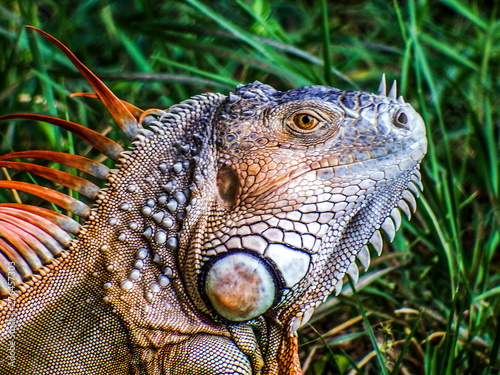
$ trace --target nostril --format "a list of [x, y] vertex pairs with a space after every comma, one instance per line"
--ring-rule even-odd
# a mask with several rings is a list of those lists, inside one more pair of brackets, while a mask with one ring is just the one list
[[408, 122], [409, 122], [407, 114], [402, 110], [399, 110], [395, 115], [395, 125], [402, 128], [408, 128]]

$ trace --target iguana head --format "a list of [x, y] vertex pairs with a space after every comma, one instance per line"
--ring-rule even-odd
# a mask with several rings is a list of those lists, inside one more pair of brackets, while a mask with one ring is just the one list
[[263, 325], [278, 338], [269, 340], [271, 348], [264, 360], [266, 369], [279, 368], [283, 372], [297, 362], [294, 341], [297, 328], [307, 321], [316, 307], [335, 290], [340, 291], [344, 275], [348, 273], [357, 280], [357, 256], [366, 269], [370, 263], [367, 245], [371, 241], [379, 252], [381, 248], [379, 229], [384, 229], [391, 240], [400, 224], [399, 205], [409, 213], [404, 197], [414, 204], [406, 191], [420, 182], [418, 168], [427, 148], [424, 123], [416, 111], [400, 97], [396, 99], [395, 86], [386, 97], [384, 79], [378, 95], [362, 92], [345, 91], [323, 86], [312, 86], [281, 92], [259, 82], [239, 87], [220, 104], [212, 118], [215, 169], [206, 189], [216, 189], [201, 228], [194, 235], [196, 239], [186, 251], [186, 262], [181, 262], [190, 294], [199, 309], [220, 322], [230, 325], [252, 325], [256, 331]]
[[[295, 331], [309, 319], [315, 308], [333, 292], [340, 292], [345, 273], [357, 280], [356, 258], [366, 269], [370, 262], [368, 242], [380, 253], [382, 228], [391, 240], [400, 224], [399, 208], [409, 216], [414, 203], [412, 192], [420, 185], [419, 165], [427, 150], [424, 122], [411, 106], [396, 96], [395, 84], [387, 95], [384, 77], [377, 94], [341, 90], [323, 86], [310, 86], [281, 92], [259, 82], [239, 87], [229, 95], [213, 94], [199, 95], [165, 111], [149, 110], [144, 112], [118, 99], [56, 39], [44, 34], [61, 48], [84, 75], [133, 144], [128, 153], [109, 140], [67, 121], [36, 115], [11, 115], [2, 119], [21, 117], [47, 121], [72, 131], [120, 164], [114, 172], [102, 168], [98, 175], [108, 183], [101, 192], [92, 184], [53, 171], [56, 180], [97, 200], [92, 211], [83, 203], [35, 188], [4, 182], [1, 186], [34, 192], [89, 219], [72, 245], [65, 266], [85, 265], [80, 287], [95, 290], [95, 301], [122, 319], [134, 345], [137, 364], [151, 373], [226, 373], [230, 368], [239, 374], [300, 374]], [[97, 167], [86, 159], [68, 159], [65, 164], [95, 171]], [[47, 170], [3, 161], [3, 165], [47, 175]], [[58, 155], [34, 151], [28, 155], [57, 161]], [[49, 227], [49, 214], [43, 212], [44, 219], [32, 219], [40, 227]], [[53, 271], [46, 269], [44, 277], [51, 277]]]

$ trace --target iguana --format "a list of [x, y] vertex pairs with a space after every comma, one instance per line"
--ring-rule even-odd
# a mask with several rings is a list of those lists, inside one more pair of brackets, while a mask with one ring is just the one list
[[[119, 99], [58, 40], [33, 27], [62, 50], [96, 91], [86, 96], [99, 97], [132, 144], [128, 150], [99, 133], [68, 121], [42, 115], [18, 114], [3, 116], [0, 120], [23, 119], [41, 120], [67, 129], [117, 163], [114, 170], [84, 157], [49, 151], [14, 152], [0, 157], [0, 166], [30, 172], [66, 186], [95, 201], [93, 207], [54, 190], [22, 182], [0, 181], [0, 186], [37, 195], [81, 217], [83, 225], [56, 211], [22, 204], [0, 204], [0, 291], [4, 298], [0, 306], [1, 374], [301, 374], [296, 330], [308, 321], [317, 306], [333, 292], [340, 292], [345, 273], [358, 280], [357, 258], [366, 270], [370, 263], [369, 242], [379, 254], [382, 248], [381, 229], [392, 239], [401, 222], [400, 209], [409, 217], [415, 209], [414, 195], [421, 189], [419, 165], [428, 147], [423, 119], [397, 94], [395, 82], [387, 95], [384, 76], [377, 94], [349, 91], [323, 86], [309, 86], [282, 92], [259, 82], [239, 86], [227, 95], [209, 93], [193, 97], [164, 111], [155, 109], [143, 111]], [[8, 160], [33, 157], [61, 163], [106, 181], [104, 190], [81, 177], [38, 165]]]

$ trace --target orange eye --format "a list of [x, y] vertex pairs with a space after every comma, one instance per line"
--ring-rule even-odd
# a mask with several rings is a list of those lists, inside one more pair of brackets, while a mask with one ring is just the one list
[[319, 121], [319, 120], [309, 114], [299, 113], [294, 116], [293, 120], [295, 124], [299, 129], [304, 130], [310, 130], [314, 128], [318, 125]]

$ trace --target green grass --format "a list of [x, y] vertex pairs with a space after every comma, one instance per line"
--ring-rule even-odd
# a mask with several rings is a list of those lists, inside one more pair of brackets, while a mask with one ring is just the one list
[[[158, 2], [149, 0], [103, 1], [26, 0], [1, 2], [0, 13], [0, 115], [18, 112], [53, 114], [102, 131], [112, 124], [97, 100], [68, 98], [69, 93], [90, 90], [59, 50], [23, 26], [27, 24], [36, 25], [60, 39], [121, 98], [143, 108], [166, 107], [197, 93], [211, 91], [228, 92], [236, 84], [261, 80], [283, 90], [309, 84], [330, 84], [339, 88], [375, 91], [382, 73], [398, 81], [401, 93], [422, 115], [428, 125], [429, 152], [421, 167], [425, 188], [412, 222], [405, 222], [392, 244], [386, 245], [382, 257], [374, 259], [368, 272], [361, 275], [355, 295], [347, 285], [341, 297], [329, 299], [300, 333], [300, 351], [307, 374], [488, 374], [499, 374], [500, 320], [500, 162], [499, 158], [500, 130], [500, 20], [498, 6], [485, 1], [356, 1], [350, 2], [245, 0], [213, 2], [195, 0]], [[1, 124], [0, 150], [49, 149], [85, 153], [87, 148], [55, 127], [21, 122]], [[0, 201], [12, 200], [11, 192], [1, 191]], [[113, 138], [124, 140], [117, 130], [110, 131]]]

